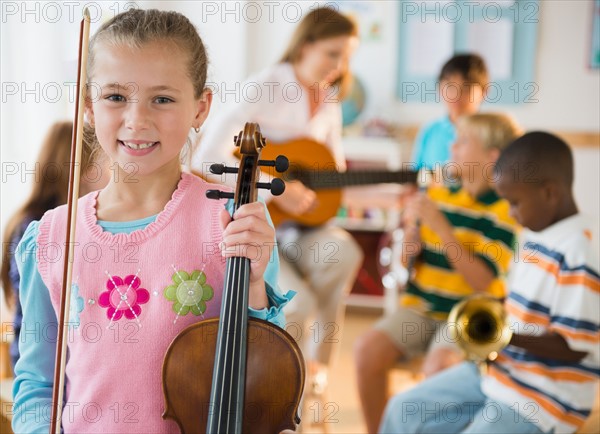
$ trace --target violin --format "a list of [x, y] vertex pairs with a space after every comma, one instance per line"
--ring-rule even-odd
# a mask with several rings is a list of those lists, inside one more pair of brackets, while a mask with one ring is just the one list
[[[164, 418], [172, 419], [177, 423], [182, 433], [234, 434], [245, 433], [278, 433], [286, 429], [294, 430], [300, 421], [298, 410], [305, 380], [304, 360], [296, 342], [287, 332], [266, 321], [248, 317], [250, 259], [243, 257], [227, 258], [226, 270], [220, 318], [208, 319], [189, 326], [174, 339], [168, 349], [163, 364], [163, 389], [165, 404]], [[238, 178], [235, 193], [209, 190], [206, 196], [213, 199], [234, 198], [234, 209], [257, 200], [257, 188], [270, 188], [273, 195], [282, 194], [285, 184], [276, 177], [271, 184], [257, 182], [261, 166], [274, 166], [278, 172], [286, 171], [288, 164], [286, 158], [280, 156], [274, 161], [260, 160], [260, 152], [267, 142], [260, 133], [259, 124], [247, 123], [243, 131], [234, 139], [242, 157], [238, 169], [217, 164], [211, 165], [211, 172], [218, 174], [237, 172]]]

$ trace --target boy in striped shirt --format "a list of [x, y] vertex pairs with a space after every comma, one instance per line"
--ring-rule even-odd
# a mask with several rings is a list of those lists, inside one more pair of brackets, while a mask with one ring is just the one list
[[355, 345], [358, 385], [364, 415], [369, 434], [377, 432], [387, 399], [388, 374], [399, 360], [407, 360], [417, 355], [427, 353], [422, 369], [425, 375], [430, 375], [463, 360], [463, 354], [450, 339], [446, 325], [447, 316], [453, 306], [467, 296], [478, 292], [501, 298], [506, 295], [502, 278], [513, 256], [514, 236], [516, 222], [509, 215], [509, 205], [493, 191], [493, 165], [504, 148], [522, 133], [512, 119], [504, 114], [473, 114], [459, 119], [457, 125], [457, 138], [452, 147], [452, 161], [446, 168], [452, 168], [461, 183], [460, 187], [432, 186], [425, 192], [416, 192], [408, 200], [404, 211], [403, 228], [405, 233], [401, 262], [413, 272], [401, 297], [401, 305], [393, 315], [386, 316], [358, 339]]
[[557, 137], [544, 132], [532, 132], [516, 140], [503, 152], [496, 164], [497, 192], [509, 201], [512, 215], [526, 228], [521, 238], [518, 259], [511, 270], [508, 281], [509, 296], [505, 303], [509, 323], [514, 334], [509, 344], [491, 365], [487, 374], [483, 378], [471, 363], [463, 363], [425, 381], [415, 388], [392, 399], [386, 409], [380, 433], [430, 432], [461, 433], [573, 433], [582, 425], [590, 413], [600, 372], [600, 279], [597, 256], [592, 244], [591, 233], [578, 210], [572, 195], [573, 159], [569, 147]]

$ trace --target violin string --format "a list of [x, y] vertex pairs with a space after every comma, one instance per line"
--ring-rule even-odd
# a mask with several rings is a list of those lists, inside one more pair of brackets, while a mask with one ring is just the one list
[[[213, 413], [217, 413], [217, 415], [209, 418], [208, 432], [213, 434], [214, 430], [212, 424], [216, 417], [217, 425], [217, 432], [220, 432], [221, 412], [223, 396], [224, 380], [217, 377], [213, 379], [213, 384], [212, 388], [216, 391], [219, 384], [221, 388], [221, 393], [215, 396], [211, 392], [212, 398], [215, 400], [212, 402], [213, 408]], [[226, 278], [224, 283], [225, 293], [225, 300], [222, 301], [223, 305], [222, 314], [225, 314], [225, 308], [227, 299], [230, 295], [227, 289], [230, 285], [231, 277], [231, 264], [230, 260], [227, 260], [226, 269]], [[215, 367], [221, 366], [221, 358], [223, 339], [218, 339], [215, 356]], [[222, 333], [226, 333], [224, 329]], [[222, 322], [225, 320], [222, 317]], [[224, 328], [224, 325], [220, 326]]]
[[[228, 287], [229, 292], [228, 311], [225, 320], [226, 327], [224, 331], [225, 333], [225, 347], [223, 377], [223, 386], [225, 386], [225, 379], [229, 384], [229, 389], [227, 394], [223, 394], [220, 410], [222, 413], [226, 407], [227, 409], [226, 418], [227, 425], [224, 432], [229, 432], [229, 412], [231, 405], [231, 391], [232, 383], [234, 376], [226, 374], [230, 371], [229, 364], [233, 364], [233, 358], [234, 354], [232, 352], [233, 349], [231, 337], [233, 331], [231, 327], [232, 323], [233, 308], [237, 291], [235, 289], [238, 287], [236, 267], [237, 269], [237, 258], [234, 257], [229, 260], [231, 264], [231, 283]], [[220, 414], [220, 419], [222, 420], [224, 414]]]
[[[228, 260], [230, 270], [229, 281], [231, 284], [226, 285], [227, 295], [227, 306], [229, 307], [223, 320], [226, 334], [224, 339], [225, 351], [224, 357], [225, 365], [223, 370], [222, 393], [221, 401], [219, 409], [219, 429], [222, 418], [222, 413], [223, 409], [227, 404], [227, 415], [231, 415], [232, 395], [233, 382], [236, 377], [234, 376], [235, 364], [234, 359], [237, 354], [233, 354], [237, 333], [237, 319], [235, 313], [238, 306], [238, 298], [240, 285], [239, 278], [240, 258], [233, 257]], [[232, 417], [226, 417], [226, 427], [225, 432], [230, 432], [229, 424]], [[224, 395], [223, 390], [225, 386], [225, 379], [229, 384], [229, 388], [227, 396]], [[236, 328], [231, 328], [233, 323]], [[231, 357], [226, 356], [231, 352]], [[239, 209], [239, 203], [235, 206]], [[243, 200], [243, 191], [241, 195]]]
[[[245, 258], [238, 258], [237, 260], [239, 265], [238, 278], [240, 281], [239, 289], [241, 289], [236, 296], [236, 313], [235, 318], [236, 326], [236, 333], [234, 337], [236, 344], [235, 348], [239, 349], [238, 353], [235, 358], [235, 362], [232, 366], [232, 372], [237, 375], [235, 377], [237, 382], [243, 381], [243, 378], [241, 374], [242, 366], [242, 359], [243, 351], [241, 351], [243, 343], [242, 341], [243, 337], [242, 331], [244, 326], [241, 322], [243, 315], [242, 309], [244, 308], [243, 299], [244, 293], [246, 292], [245, 283], [242, 270], [245, 268]], [[238, 405], [242, 404], [243, 396], [235, 396]], [[240, 390], [239, 384], [236, 390]]]
[[[232, 298], [235, 297], [235, 301], [232, 305], [230, 320], [233, 320], [232, 353], [229, 385], [230, 383], [230, 389], [228, 407], [228, 414], [232, 416], [231, 408], [235, 400], [240, 404], [241, 397], [233, 395], [234, 380], [241, 381], [241, 352], [234, 354], [235, 349], [241, 349], [242, 341], [242, 337], [240, 319], [242, 313], [240, 309], [243, 308], [243, 301], [245, 290], [245, 282], [242, 276], [244, 276], [243, 270], [246, 262], [242, 256], [242, 252], [238, 252], [240, 257], [234, 257], [235, 267], [235, 274], [236, 284], [232, 287], [236, 289]], [[240, 194], [240, 205], [245, 204], [249, 202], [249, 182], [243, 182]], [[233, 418], [229, 417], [227, 420], [227, 432], [232, 432], [229, 426]], [[244, 170], [249, 171], [248, 166], [245, 166]], [[236, 392], [240, 389], [236, 386]], [[248, 175], [245, 172], [244, 176]]]
[[[226, 359], [230, 364], [228, 371], [228, 379], [229, 387], [227, 403], [227, 414], [231, 416], [232, 393], [234, 378], [234, 370], [235, 366], [234, 359], [236, 355], [233, 351], [235, 348], [235, 341], [237, 329], [231, 329], [232, 321], [236, 326], [237, 324], [234, 317], [234, 313], [237, 302], [237, 291], [235, 289], [239, 289], [239, 271], [237, 270], [239, 267], [239, 263], [238, 258], [234, 257], [232, 260], [234, 264], [234, 285], [230, 288], [232, 293], [232, 303], [230, 306], [230, 310], [228, 320], [229, 327], [228, 328], [229, 332], [227, 336], [228, 340], [227, 345], [231, 345], [231, 351], [232, 355], [230, 359]], [[226, 422], [227, 424], [225, 432], [230, 432], [230, 428], [229, 425], [232, 417], [228, 417]]]
[[[241, 354], [239, 360], [240, 378], [245, 381], [245, 367], [247, 347], [245, 347], [245, 352]], [[249, 259], [245, 258], [242, 260], [243, 266], [243, 282], [249, 282], [249, 276], [250, 264]], [[242, 304], [242, 308], [247, 310], [249, 299], [248, 301], [249, 291], [244, 285], [244, 291], [242, 291], [242, 295], [243, 299]], [[245, 333], [243, 336], [240, 333], [240, 341], [246, 337]], [[247, 327], [247, 314], [243, 316], [246, 318], [246, 324], [241, 327]], [[246, 343], [242, 341], [241, 345], [246, 345]], [[244, 375], [240, 375], [242, 370], [244, 371]], [[242, 393], [241, 399], [243, 400], [244, 397]], [[243, 407], [242, 408], [242, 416], [243, 414]]]
[[[243, 397], [236, 394], [240, 391], [240, 384], [236, 384], [235, 393], [235, 397], [232, 392], [234, 381], [239, 382], [243, 380], [242, 375], [243, 361], [242, 341], [244, 337], [242, 332], [243, 326], [240, 322], [244, 313], [240, 310], [246, 307], [247, 301], [246, 279], [248, 271], [248, 261], [239, 251], [239, 257], [235, 257], [235, 278], [238, 283], [232, 287], [236, 289], [234, 296], [235, 300], [231, 314], [234, 325], [232, 340], [232, 349], [230, 390], [228, 414], [232, 415], [231, 408], [234, 402], [241, 406]], [[247, 158], [245, 168], [245, 177], [250, 178], [246, 182], [242, 184], [241, 192], [240, 204], [246, 204], [250, 202], [250, 194], [252, 178], [251, 173], [253, 169], [252, 165], [248, 163]], [[232, 431], [230, 428], [230, 423], [237, 423], [236, 418], [227, 418], [227, 432], [233, 432], [236, 427], [234, 426]], [[234, 354], [235, 349], [239, 349], [238, 354]]]
[[[228, 408], [225, 432], [233, 432], [230, 428], [230, 423], [237, 423], [237, 417], [231, 417], [231, 407], [235, 399], [240, 405], [244, 396], [233, 396], [233, 390], [234, 380], [242, 381], [241, 376], [244, 361], [242, 357], [243, 350], [234, 355], [235, 348], [242, 348], [242, 330], [237, 328], [243, 325], [239, 323], [240, 317], [244, 313], [240, 310], [248, 304], [248, 293], [245, 282], [249, 282], [250, 262], [241, 256], [242, 252], [238, 252], [240, 256], [229, 258], [227, 262], [225, 289], [225, 296], [222, 322], [225, 335], [218, 343], [215, 363], [221, 364], [222, 345], [226, 345], [223, 357], [225, 364], [221, 373], [224, 377], [213, 381], [221, 380], [221, 393], [219, 399], [217, 428], [216, 432], [220, 433], [223, 420], [223, 410], [226, 398]], [[251, 182], [242, 183], [239, 203], [234, 204], [234, 211], [238, 209], [242, 204], [249, 203], [251, 187]], [[225, 380], [229, 381], [229, 393], [227, 397], [224, 396]], [[229, 360], [227, 356], [231, 350], [232, 356]], [[238, 375], [234, 375], [237, 367]], [[213, 432], [209, 422], [209, 429]], [[236, 387], [236, 393], [240, 388]], [[230, 328], [233, 323], [234, 329]], [[225, 373], [231, 374], [227, 377]], [[232, 365], [227, 366], [228, 362]]]

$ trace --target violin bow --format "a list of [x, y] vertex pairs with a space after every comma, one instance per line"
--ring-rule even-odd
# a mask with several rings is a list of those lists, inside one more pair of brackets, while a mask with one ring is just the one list
[[62, 286], [60, 301], [60, 312], [58, 317], [57, 342], [54, 377], [50, 434], [61, 434], [62, 405], [64, 392], [64, 377], [66, 364], [67, 342], [69, 319], [74, 252], [74, 245], [76, 225], [77, 205], [79, 195], [82, 148], [83, 144], [83, 122], [86, 86], [86, 75], [90, 26], [90, 12], [85, 8], [80, 28], [77, 87], [75, 112], [71, 146], [69, 184], [67, 207], [67, 228], [65, 245], [67, 253], [64, 263]]

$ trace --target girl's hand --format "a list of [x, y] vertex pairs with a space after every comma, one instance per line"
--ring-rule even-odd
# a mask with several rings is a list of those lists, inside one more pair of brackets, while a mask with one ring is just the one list
[[275, 245], [275, 229], [268, 223], [264, 203], [255, 202], [241, 206], [234, 214], [233, 221], [225, 208], [221, 213], [221, 224], [223, 228], [223, 241], [221, 245], [221, 252], [224, 257], [249, 257], [251, 264], [249, 305], [255, 309], [261, 309], [268, 306], [268, 300], [266, 294], [263, 276], [270, 259], [272, 251]]

